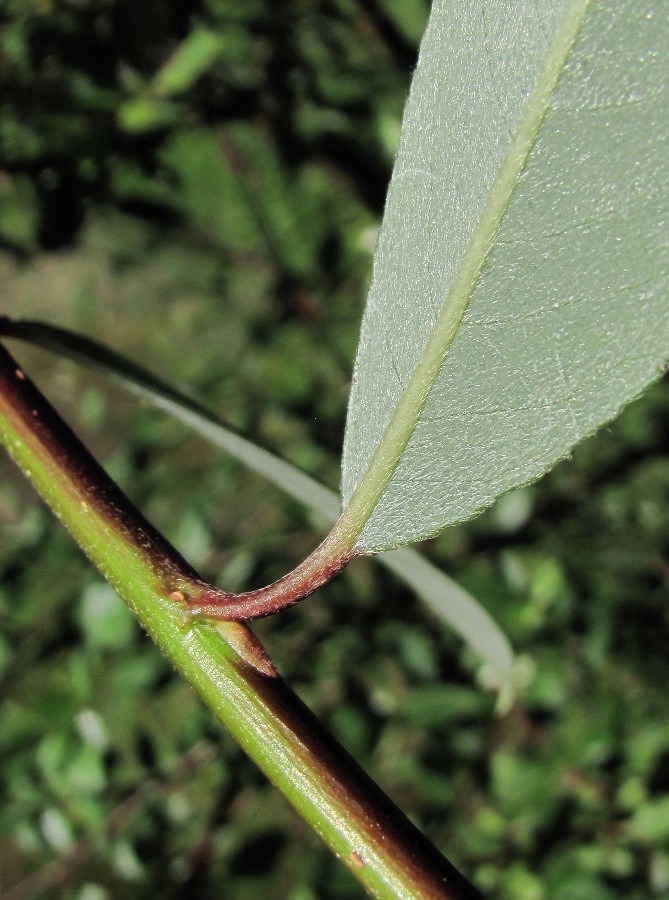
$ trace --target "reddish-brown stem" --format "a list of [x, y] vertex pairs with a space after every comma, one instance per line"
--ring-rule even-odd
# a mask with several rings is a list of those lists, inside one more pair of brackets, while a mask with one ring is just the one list
[[[185, 585], [180, 577], [189, 568], [183, 559], [177, 557], [172, 547], [167, 553], [164, 540], [138, 514], [130, 520], [118, 521], [119, 526], [127, 530], [135, 540], [152, 549], [155, 558], [163, 568], [167, 559], [178, 575], [166, 576], [166, 584], [172, 586], [168, 593], [176, 602], [186, 602], [189, 617], [243, 622], [271, 615], [304, 599], [332, 578], [358, 554], [350, 549], [351, 539], [336, 526], [331, 533], [312, 554], [287, 575], [266, 587], [248, 592], [232, 593], [204, 583], [190, 571]], [[49, 347], [60, 332], [50, 326], [34, 322], [16, 322], [0, 315], [0, 333], [23, 340], [36, 334], [45, 346]], [[105, 506], [105, 515], [116, 517], [121, 506], [112, 495], [114, 488], [107, 488], [104, 496], [100, 490], [101, 479], [95, 479], [86, 488], [89, 496]], [[67, 335], [75, 351], [80, 348], [89, 353], [91, 348], [85, 337]], [[25, 393], [31, 390], [29, 383], [22, 384], [20, 378], [15, 378], [6, 385], [8, 390], [13, 391], [22, 386]], [[112, 353], [107, 353], [112, 365], [126, 371], [127, 363]], [[48, 430], [38, 418], [31, 422], [36, 432], [46, 434]], [[69, 466], [77, 456], [72, 452], [65, 461]], [[58, 430], [57, 421], [50, 416], [51, 428]], [[138, 533], [138, 524], [141, 520], [141, 529]]]
[[188, 600], [187, 608], [189, 616], [227, 621], [247, 621], [271, 615], [300, 601], [328, 582], [358, 554], [353, 550], [338, 551], [331, 534], [307, 559], [288, 574], [268, 586], [252, 591], [235, 594], [208, 587]]
[[[475, 888], [432, 846], [317, 722], [262, 656], [262, 648], [245, 626], [226, 623], [216, 629], [198, 624], [186, 630], [168, 597], [181, 600], [208, 589], [176, 551], [149, 525], [88, 453], [8, 354], [0, 346], [0, 439], [88, 554], [124, 598], [170, 660], [270, 778], [373, 896], [424, 900], [482, 900]], [[339, 543], [330, 539], [312, 564], [312, 571], [326, 575], [325, 559], [343, 559], [347, 538], [340, 534]], [[309, 584], [304, 568], [302, 588]]]

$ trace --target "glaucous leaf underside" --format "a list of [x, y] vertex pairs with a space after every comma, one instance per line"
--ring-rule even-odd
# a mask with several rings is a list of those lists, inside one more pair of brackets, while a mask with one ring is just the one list
[[[515, 0], [511, 2], [435, 0], [405, 114], [400, 145], [375, 258], [350, 400], [343, 463], [344, 510], [356, 491], [367, 494], [367, 511], [357, 515], [357, 548], [368, 551], [385, 549], [432, 535], [445, 526], [470, 517], [503, 492], [539, 476], [583, 438], [612, 417], [658, 375], [669, 356], [669, 114], [669, 14], [664, 0]], [[446, 314], [456, 323], [440, 344], [434, 339]], [[407, 389], [420, 366], [427, 374], [421, 389]], [[469, 283], [460, 276], [468, 265], [474, 274]], [[381, 463], [373, 457], [392, 444]]]

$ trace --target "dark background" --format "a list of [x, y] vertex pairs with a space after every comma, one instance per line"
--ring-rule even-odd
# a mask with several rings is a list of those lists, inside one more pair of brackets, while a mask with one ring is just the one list
[[[196, 396], [240, 430], [336, 488], [348, 387], [371, 260], [410, 75], [428, 8], [423, 0], [246, 0], [115, 2], [111, 0], [6, 0], [0, 7], [0, 313], [45, 319], [103, 340]], [[518, 654], [519, 700], [499, 718], [476, 658], [406, 590], [372, 561], [358, 562], [319, 595], [257, 628], [285, 676], [385, 789], [489, 897], [513, 900], [593, 900], [669, 898], [669, 727], [667, 723], [669, 488], [667, 385], [660, 383], [541, 483], [509, 495], [483, 516], [419, 548], [474, 593], [503, 626]], [[360, 890], [233, 744], [169, 667], [5, 458], [0, 465], [0, 895], [15, 898], [204, 898], [324, 900], [359, 897]], [[67, 363], [15, 345], [19, 358], [128, 493], [204, 575], [234, 590], [268, 583], [306, 556], [321, 535], [308, 512], [171, 421]]]

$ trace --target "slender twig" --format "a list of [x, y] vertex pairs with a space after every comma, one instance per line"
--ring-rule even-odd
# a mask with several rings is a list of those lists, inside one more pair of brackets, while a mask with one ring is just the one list
[[104, 576], [114, 586], [167, 657], [183, 675], [263, 771], [373, 896], [384, 898], [471, 900], [481, 894], [430, 844], [333, 739], [280, 678], [256, 637], [240, 622], [223, 622], [214, 627], [200, 621], [184, 629], [182, 600], [209, 588], [164, 538], [140, 515], [4, 349], [0, 347], [0, 440]]
[[[154, 558], [175, 571], [172, 577], [166, 577], [165, 583], [171, 584], [168, 594], [186, 604], [186, 613], [189, 617], [238, 622], [252, 620], [270, 615], [295, 604], [329, 581], [358, 554], [353, 550], [354, 536], [346, 529], [335, 526], [323, 542], [301, 563], [291, 572], [274, 583], [252, 591], [232, 593], [202, 582], [181, 558], [174, 562], [176, 552], [167, 553], [164, 539], [143, 520], [138, 532], [136, 528], [138, 516], [125, 517], [118, 525], [134, 533], [136, 540], [147, 544], [147, 549]], [[99, 466], [89, 488], [107, 515], [116, 516], [117, 503], [97, 495], [97, 486], [104, 474]], [[0, 330], [8, 336], [21, 336], [21, 323], [13, 323], [6, 317], [0, 315]], [[121, 370], [127, 367], [119, 356], [109, 353], [110, 357]], [[177, 574], [178, 569], [188, 570], [185, 583]], [[42, 328], [43, 335], [49, 329]], [[39, 421], [34, 426], [39, 430]]]
[[[143, 367], [90, 337], [42, 321], [16, 320], [0, 315], [0, 336], [19, 339], [96, 370], [131, 394], [144, 400], [174, 417], [208, 441], [276, 485], [287, 494], [317, 513], [324, 522], [335, 523], [340, 515], [340, 500], [337, 494], [296, 467], [239, 434], [191, 397], [163, 381]], [[460, 586], [413, 550], [401, 548], [377, 555], [376, 560], [406, 582], [440, 620], [445, 621], [494, 669], [506, 697], [512, 690], [513, 652], [504, 634], [483, 607]]]

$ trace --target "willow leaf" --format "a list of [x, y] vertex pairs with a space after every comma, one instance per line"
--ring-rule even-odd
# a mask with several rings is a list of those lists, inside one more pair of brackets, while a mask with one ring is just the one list
[[669, 16], [665, 0], [513, 0], [509, 2], [435, 0], [404, 117], [401, 143], [389, 192], [363, 325], [349, 410], [343, 465], [344, 520], [360, 551], [382, 550], [432, 535], [445, 526], [472, 516], [503, 492], [539, 476], [643, 389], [669, 359], [668, 244], [669, 200]]

